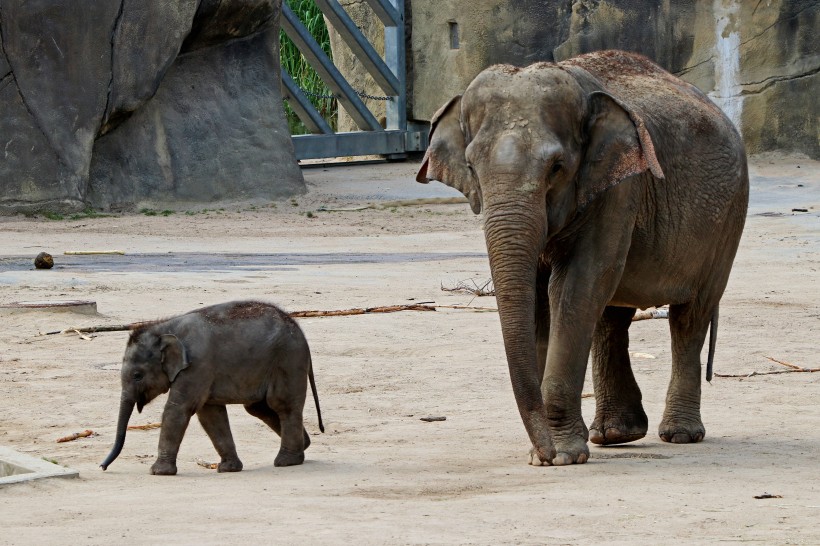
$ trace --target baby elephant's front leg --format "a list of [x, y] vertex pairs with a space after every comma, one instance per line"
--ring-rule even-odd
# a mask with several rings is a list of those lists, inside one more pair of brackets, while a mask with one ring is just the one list
[[206, 404], [196, 412], [203, 428], [211, 440], [221, 459], [217, 467], [218, 472], [237, 472], [242, 470], [243, 465], [238, 457], [230, 428], [227, 410], [224, 405], [212, 405]]
[[151, 475], [175, 475], [177, 472], [176, 459], [181, 442], [193, 412], [185, 407], [174, 402], [171, 393], [163, 412], [157, 459], [151, 468]]

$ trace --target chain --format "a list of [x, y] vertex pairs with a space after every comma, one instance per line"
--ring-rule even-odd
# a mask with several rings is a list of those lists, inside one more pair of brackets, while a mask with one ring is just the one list
[[[370, 95], [363, 92], [355, 91], [354, 91], [359, 97], [374, 100], [387, 101], [391, 101], [394, 99], [389, 96], [380, 96]], [[338, 98], [337, 95], [329, 94], [324, 94], [316, 93], [300, 88], [303, 93], [314, 98], [323, 99], [331, 99]]]

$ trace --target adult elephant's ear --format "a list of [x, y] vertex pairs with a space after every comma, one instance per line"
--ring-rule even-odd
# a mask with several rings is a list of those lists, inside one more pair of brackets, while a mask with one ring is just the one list
[[626, 108], [622, 103], [607, 93], [597, 91], [590, 94], [589, 98], [590, 106], [586, 126], [587, 145], [581, 168], [578, 191], [578, 206], [585, 206], [600, 193], [629, 177], [649, 170], [656, 178], [663, 179], [664, 175], [655, 153], [654, 145], [642, 119], [635, 113]]
[[172, 384], [179, 372], [189, 366], [187, 352], [181, 341], [174, 334], [165, 334], [160, 337], [161, 343], [160, 347], [162, 356], [161, 364], [164, 371]]
[[458, 190], [468, 198], [472, 211], [477, 215], [481, 210], [481, 194], [479, 185], [465, 158], [465, 140], [460, 121], [461, 95], [452, 98], [435, 113], [431, 121], [430, 142], [422, 163], [416, 177], [417, 182], [426, 183], [433, 179], [442, 182]]

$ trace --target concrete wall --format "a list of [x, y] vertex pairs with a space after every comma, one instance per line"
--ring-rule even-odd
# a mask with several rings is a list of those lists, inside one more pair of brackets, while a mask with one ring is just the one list
[[[815, 0], [579, 0], [567, 1], [545, 0], [406, 0], [411, 49], [408, 53], [410, 119], [429, 120], [436, 109], [450, 97], [463, 91], [473, 77], [486, 67], [497, 62], [524, 65], [539, 61], [556, 61], [593, 50], [614, 48], [640, 52], [706, 92], [722, 107], [741, 130], [749, 153], [776, 150], [801, 152], [820, 159], [820, 143], [818, 135], [820, 46], [817, 36], [819, 3]], [[374, 40], [380, 40], [381, 25], [363, 3], [347, 0], [354, 18]], [[366, 81], [355, 61], [338, 56], [343, 71]], [[340, 127], [354, 130], [342, 117]], [[458, 48], [453, 47], [453, 33], [457, 31]], [[333, 40], [334, 55], [339, 48], [338, 40]]]

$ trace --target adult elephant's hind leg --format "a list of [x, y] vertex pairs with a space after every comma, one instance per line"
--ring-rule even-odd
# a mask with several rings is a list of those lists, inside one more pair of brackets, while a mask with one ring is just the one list
[[701, 385], [701, 364], [700, 355], [712, 315], [712, 309], [699, 302], [670, 306], [669, 320], [672, 345], [672, 374], [667, 394], [665, 411], [659, 427], [659, 435], [663, 441], [674, 443], [688, 443], [699, 442], [706, 436], [700, 413]]
[[634, 441], [644, 437], [648, 428], [648, 420], [641, 403], [641, 393], [630, 365], [628, 329], [636, 310], [632, 308], [607, 306], [595, 329], [592, 346], [593, 381], [596, 401], [596, 411], [595, 418], [589, 429], [589, 438], [592, 443], [603, 445], [620, 444]]
[[242, 470], [243, 465], [238, 457], [230, 428], [227, 411], [225, 405], [210, 405], [206, 404], [196, 413], [203, 428], [211, 440], [221, 459], [217, 467], [218, 472], [237, 472]]

